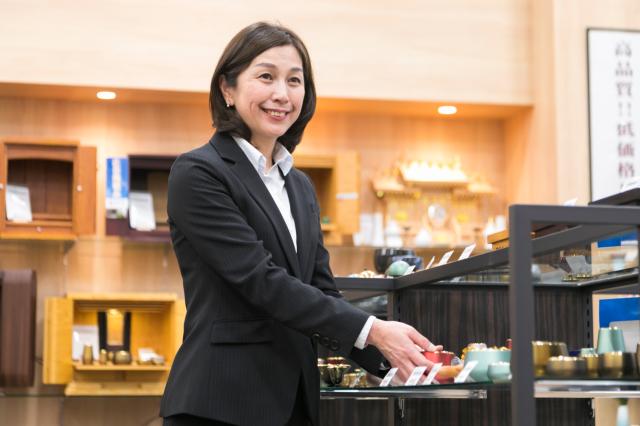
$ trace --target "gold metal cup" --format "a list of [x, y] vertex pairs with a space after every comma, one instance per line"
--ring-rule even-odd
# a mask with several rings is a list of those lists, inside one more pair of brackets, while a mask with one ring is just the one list
[[580, 356], [580, 358], [584, 359], [586, 364], [587, 376], [593, 378], [598, 377], [598, 369], [599, 357], [596, 353], [585, 354]]
[[547, 362], [551, 357], [564, 356], [568, 356], [568, 352], [566, 344], [562, 342], [540, 341], [532, 341], [532, 347], [534, 370], [535, 376], [545, 376]]
[[106, 365], [108, 360], [108, 357], [107, 352], [105, 349], [101, 349], [99, 353], [99, 363], [102, 365]]
[[93, 346], [90, 344], [85, 344], [83, 348], [82, 357], [82, 364], [86, 365], [90, 365], [93, 364], [94, 357], [93, 356]]
[[632, 377], [637, 375], [638, 369], [635, 354], [628, 352], [608, 352], [599, 355], [599, 373], [600, 377], [615, 378]]

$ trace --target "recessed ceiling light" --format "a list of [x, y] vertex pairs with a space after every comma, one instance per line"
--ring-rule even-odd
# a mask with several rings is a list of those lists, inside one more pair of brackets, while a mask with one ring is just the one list
[[452, 115], [456, 113], [457, 112], [457, 108], [455, 106], [449, 105], [438, 106], [438, 113], [444, 115]]
[[98, 91], [96, 95], [98, 99], [105, 100], [112, 100], [116, 98], [116, 93], [112, 91]]

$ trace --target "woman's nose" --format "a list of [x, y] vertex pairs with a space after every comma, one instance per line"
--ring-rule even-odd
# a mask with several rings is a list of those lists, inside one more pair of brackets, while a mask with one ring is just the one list
[[277, 80], [273, 86], [272, 100], [284, 101], [288, 101], [288, 95], [287, 86], [285, 81]]

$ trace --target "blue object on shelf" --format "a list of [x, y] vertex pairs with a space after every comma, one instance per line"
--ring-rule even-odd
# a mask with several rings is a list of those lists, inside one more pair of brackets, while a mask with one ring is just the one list
[[609, 327], [611, 322], [620, 321], [629, 321], [640, 320], [640, 297], [623, 297], [625, 298], [608, 299], [599, 301], [599, 327]]

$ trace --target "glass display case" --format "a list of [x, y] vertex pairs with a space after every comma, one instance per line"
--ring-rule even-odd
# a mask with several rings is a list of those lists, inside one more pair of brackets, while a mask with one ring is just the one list
[[[483, 382], [404, 387], [350, 389], [330, 388], [321, 390], [323, 398], [386, 398], [392, 402], [394, 414], [387, 413], [388, 424], [515, 424], [523, 426], [538, 424], [578, 425], [595, 424], [592, 398], [640, 398], [640, 376], [636, 346], [626, 348], [632, 366], [619, 373], [565, 373], [561, 376], [534, 369], [533, 341], [564, 342], [570, 354], [575, 355], [583, 348], [597, 348], [599, 301], [615, 297], [630, 297], [635, 315], [640, 311], [638, 272], [638, 231], [640, 224], [640, 207], [580, 207], [516, 205], [510, 207], [509, 247], [393, 279], [375, 279], [339, 278], [336, 282], [348, 299], [367, 305], [357, 294], [361, 292], [368, 297], [378, 297], [372, 313], [386, 308], [386, 317], [411, 324], [433, 341], [458, 354], [470, 342], [484, 342], [489, 346], [500, 346], [510, 337], [513, 342], [510, 367], [513, 378], [509, 383]], [[531, 240], [531, 229], [541, 224], [560, 225], [557, 232]]]

